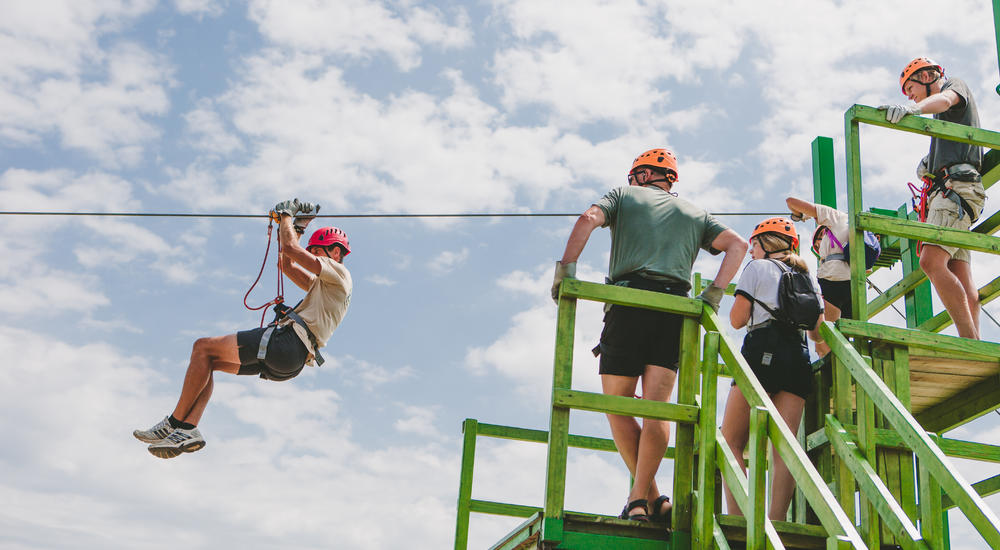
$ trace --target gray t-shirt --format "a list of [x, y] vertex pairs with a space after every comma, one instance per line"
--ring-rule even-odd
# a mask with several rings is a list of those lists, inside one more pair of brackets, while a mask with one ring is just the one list
[[[980, 147], [968, 144], [936, 138], [932, 138], [929, 153], [929, 165], [931, 172], [935, 173], [942, 168], [961, 163], [967, 163], [972, 165], [979, 171], [982, 160], [982, 151]], [[980, 127], [978, 110], [970, 90], [963, 80], [956, 78], [950, 78], [942, 85], [942, 91], [951, 90], [959, 96], [960, 101], [944, 112], [932, 115], [936, 119], [961, 124], [976, 128]]]
[[[748, 323], [750, 327], [774, 318], [766, 309], [753, 302], [753, 297], [774, 310], [778, 308], [778, 289], [781, 276], [784, 271], [782, 267], [767, 259], [757, 259], [749, 262], [745, 267], [737, 284], [735, 294], [742, 295], [752, 302], [751, 317]], [[817, 295], [822, 295], [821, 290], [814, 275], [810, 273], [810, 278]]]
[[616, 281], [629, 274], [636, 274], [648, 279], [689, 285], [693, 264], [700, 248], [714, 255], [720, 252], [711, 247], [711, 243], [727, 228], [704, 210], [655, 186], [625, 186], [612, 190], [596, 203], [605, 215], [605, 226], [610, 227], [612, 234], [611, 255], [609, 265], [609, 279]]

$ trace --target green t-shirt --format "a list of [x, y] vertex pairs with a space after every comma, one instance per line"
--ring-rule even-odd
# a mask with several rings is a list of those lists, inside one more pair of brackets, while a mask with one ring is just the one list
[[605, 214], [605, 226], [610, 226], [612, 237], [609, 277], [612, 282], [619, 281], [624, 275], [635, 274], [645, 278], [689, 285], [692, 268], [700, 248], [714, 255], [720, 252], [711, 247], [711, 243], [727, 228], [704, 210], [659, 188], [651, 186], [626, 186], [613, 189], [595, 204]]

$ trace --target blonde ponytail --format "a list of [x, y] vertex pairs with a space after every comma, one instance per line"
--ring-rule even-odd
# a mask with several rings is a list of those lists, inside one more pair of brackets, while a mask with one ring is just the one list
[[791, 249], [791, 243], [780, 235], [772, 232], [768, 232], [755, 236], [761, 247], [769, 256], [774, 255], [774, 259], [784, 263], [793, 269], [802, 272], [809, 273], [809, 268], [804, 259]]

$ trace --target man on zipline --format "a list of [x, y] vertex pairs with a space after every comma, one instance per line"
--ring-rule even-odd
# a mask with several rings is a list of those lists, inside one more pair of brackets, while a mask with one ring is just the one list
[[[921, 178], [927, 177], [933, 182], [926, 192], [927, 202], [921, 221], [944, 227], [966, 230], [977, 220], [983, 208], [986, 195], [980, 173], [983, 152], [979, 146], [933, 137], [928, 155], [918, 164], [917, 175]], [[933, 114], [936, 119], [980, 128], [978, 110], [968, 85], [959, 78], [945, 78], [943, 68], [925, 56], [913, 60], [903, 69], [899, 81], [902, 91], [916, 105], [883, 105], [878, 108], [886, 111], [886, 120], [894, 124], [907, 115]], [[931, 282], [961, 337], [979, 339], [979, 291], [972, 278], [969, 250], [925, 242], [920, 250], [920, 266]]]
[[325, 227], [313, 232], [305, 249], [297, 241], [320, 208], [294, 199], [277, 203], [271, 215], [279, 218], [280, 261], [284, 275], [307, 294], [295, 308], [279, 308], [279, 317], [268, 326], [219, 337], [202, 338], [195, 341], [179, 399], [173, 412], [148, 430], [134, 430], [133, 435], [142, 442], [149, 444], [148, 451], [159, 458], [173, 458], [184, 452], [195, 452], [206, 445], [197, 426], [212, 394], [214, 371], [243, 375], [258, 375], [266, 380], [282, 381], [297, 377], [305, 364], [320, 365], [324, 361], [320, 352], [345, 315], [352, 294], [352, 279], [342, 260], [351, 251], [346, 233], [335, 227]]

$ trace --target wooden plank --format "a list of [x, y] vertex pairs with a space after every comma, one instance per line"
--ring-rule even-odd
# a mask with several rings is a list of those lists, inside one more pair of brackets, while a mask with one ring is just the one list
[[765, 550], [765, 535], [762, 528], [767, 520], [766, 479], [768, 411], [762, 407], [755, 407], [750, 409], [749, 418], [749, 450], [748, 479], [748, 510], [744, 510], [744, 515], [748, 518], [747, 531], [747, 550]]
[[[551, 406], [549, 433], [547, 449], [546, 484], [542, 533], [543, 540], [550, 543], [557, 543], [562, 540], [562, 518], [565, 496], [566, 467], [568, 444], [569, 420], [569, 408]], [[571, 388], [576, 306], [576, 300], [560, 296], [558, 309], [553, 372], [553, 403], [558, 390]]]
[[715, 443], [717, 398], [717, 376], [719, 337], [717, 332], [709, 332], [704, 336], [701, 379], [701, 404], [699, 424], [698, 489], [698, 497], [694, 514], [694, 526], [692, 533], [695, 547], [704, 548], [709, 547], [715, 523], [716, 463], [716, 447]]
[[676, 404], [589, 392], [577, 390], [557, 388], [553, 390], [553, 407], [569, 408], [621, 415], [657, 419], [689, 424], [697, 423], [699, 416], [699, 410], [698, 406]]
[[[1000, 475], [996, 475], [981, 481], [972, 484], [972, 486], [980, 496], [984, 497], [992, 495], [1000, 492]], [[954, 503], [949, 497], [945, 496], [942, 501], [942, 507], [946, 510], [955, 507]]]
[[471, 496], [473, 481], [475, 451], [477, 438], [477, 421], [473, 419], [466, 419], [463, 423], [463, 445], [461, 462], [460, 481], [458, 494], [455, 545], [455, 550], [465, 550], [468, 546], [468, 538], [470, 515]]
[[675, 444], [677, 455], [674, 461], [673, 499], [672, 520], [675, 532], [683, 532], [690, 536], [693, 521], [692, 498], [694, 487], [695, 424], [700, 419], [701, 411], [697, 404], [697, 398], [699, 374], [699, 324], [696, 318], [683, 318], [680, 339], [681, 347], [679, 361], [677, 397], [677, 407], [688, 407], [696, 412], [692, 422], [677, 422]]
[[1000, 373], [1000, 361], [996, 360], [989, 361], [955, 358], [928, 356], [921, 354], [911, 354], [910, 359], [910, 372], [926, 372], [944, 374], [952, 374], [965, 376], [984, 377]]
[[560, 297], [583, 299], [633, 307], [676, 313], [687, 316], [700, 316], [705, 304], [699, 300], [658, 292], [635, 289], [619, 286], [589, 282], [576, 279], [564, 279], [560, 287]]
[[944, 227], [922, 222], [898, 219], [871, 213], [860, 212], [856, 215], [858, 227], [862, 230], [866, 230], [881, 234], [888, 234], [929, 243], [938, 244], [994, 254], [1000, 254], [1000, 238], [971, 232], [966, 230]]
[[[900, 487], [899, 500], [908, 518], [915, 523], [918, 519], [916, 478], [913, 452], [908, 449], [897, 450], [899, 466]], [[908, 408], [912, 407], [911, 402], [911, 396], [910, 373], [913, 367], [911, 354], [906, 346], [893, 346], [893, 359], [895, 382], [895, 394], [903, 406]], [[887, 418], [884, 428], [891, 429], [891, 424]], [[895, 432], [891, 433], [896, 436]]]
[[947, 401], [943, 401], [921, 411], [916, 417], [925, 430], [941, 433], [952, 429], [990, 412], [1000, 407], [1000, 377], [993, 376], [953, 396]]
[[993, 358], [1000, 357], [1000, 344], [991, 342], [978, 341], [952, 336], [933, 334], [922, 331], [856, 321], [849, 319], [842, 319], [837, 322], [837, 327], [842, 334], [849, 336], [858, 336], [877, 341], [885, 342], [912, 347], [932, 349], [958, 354], [982, 356]]
[[869, 106], [855, 104], [845, 112], [845, 120], [857, 123], [862, 123], [934, 137], [991, 148], [1000, 148], [1000, 133], [980, 128], [918, 116], [907, 116], [895, 124], [889, 123], [885, 118], [885, 112]]

